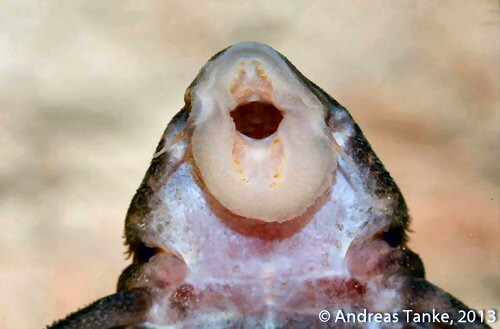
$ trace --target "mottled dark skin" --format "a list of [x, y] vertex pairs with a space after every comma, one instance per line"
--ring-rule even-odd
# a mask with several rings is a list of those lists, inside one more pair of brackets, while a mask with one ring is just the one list
[[[403, 300], [404, 309], [412, 309], [419, 313], [433, 309], [450, 314], [451, 318], [458, 319], [458, 310], [470, 310], [463, 303], [427, 281], [421, 258], [407, 247], [407, 234], [410, 222], [407, 207], [401, 192], [346, 109], [320, 88], [303, 76], [287, 59], [282, 57], [299, 78], [314, 94], [327, 110], [324, 114], [327, 125], [332, 132], [341, 131], [346, 127], [352, 128], [354, 132], [342, 150], [358, 167], [366, 169], [365, 184], [372, 187], [373, 192], [378, 198], [390, 200], [391, 215], [386, 225], [369, 239], [365, 237], [355, 238], [348, 252], [354, 261], [364, 264], [362, 270], [353, 265], [353, 279], [344, 284], [342, 289], [333, 288], [333, 293], [346, 295], [353, 305], [366, 288], [364, 278], [375, 278], [384, 287], [404, 287], [398, 291]], [[145, 270], [145, 266], [155, 256], [169, 253], [153, 241], [149, 241], [147, 233], [148, 227], [140, 224], [152, 213], [163, 207], [159, 192], [181, 161], [166, 153], [153, 159], [140, 186], [132, 200], [126, 217], [125, 236], [132, 262], [122, 273], [118, 281], [117, 293], [103, 298], [53, 324], [49, 329], [78, 328], [103, 328], [126, 327], [135, 328], [145, 321], [148, 312], [162, 292], [162, 283], [158, 282], [156, 277]], [[191, 90], [198, 80], [201, 72], [186, 91], [184, 107], [170, 122], [161, 139], [156, 151], [162, 150], [167, 142], [188, 125], [191, 108]], [[199, 298], [190, 284], [182, 284], [170, 295], [170, 303], [179, 318], [185, 317]], [[248, 226], [248, 232], [243, 224], [242, 234], [260, 235], [264, 239], [287, 238], [287, 229], [295, 230], [303, 224], [297, 222], [296, 227], [290, 228], [291, 223], [266, 223]], [[298, 321], [291, 319], [281, 328], [366, 328], [365, 325], [343, 327], [332, 322], [320, 323], [316, 314]], [[460, 323], [456, 321], [453, 325], [426, 323], [408, 323], [403, 327], [408, 329], [469, 328], [489, 328], [489, 326], [478, 321], [474, 323]], [[374, 248], [384, 241], [389, 247], [381, 251], [376, 259], [367, 258], [362, 251]], [[225, 328], [241, 328], [244, 320], [234, 319], [226, 323]], [[216, 60], [226, 49], [213, 56], [210, 61]]]

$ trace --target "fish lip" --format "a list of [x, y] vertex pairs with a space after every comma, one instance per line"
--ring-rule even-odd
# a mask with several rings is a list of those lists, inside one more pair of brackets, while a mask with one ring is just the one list
[[231, 45], [218, 52], [212, 56], [202, 68], [195, 78], [188, 87], [185, 92], [184, 96], [184, 100], [186, 107], [190, 110], [192, 106], [192, 99], [194, 91], [198, 83], [207, 72], [212, 64], [213, 64], [219, 59], [230, 51], [238, 50], [242, 51], [249, 50], [252, 52], [256, 51], [264, 53], [266, 52], [273, 53], [288, 65], [292, 65], [283, 55], [279, 53], [271, 47], [265, 44], [259, 42], [253, 41], [243, 41]]
[[[190, 121], [193, 127], [191, 142], [193, 158], [208, 189], [224, 207], [241, 216], [268, 222], [286, 222], [303, 213], [331, 184], [331, 176], [336, 167], [336, 159], [331, 148], [324, 113], [324, 105], [304, 78], [294, 70], [283, 56], [271, 47], [254, 42], [244, 42], [228, 48], [206, 64], [188, 91], [191, 103]], [[242, 105], [254, 102], [271, 104], [283, 116], [270, 138], [261, 143], [256, 142], [268, 136], [264, 135], [249, 140], [236, 133], [235, 123], [230, 113]], [[264, 150], [265, 145], [273, 136], [277, 144]], [[266, 206], [255, 208], [248, 200], [262, 202]], [[266, 166], [266, 161], [272, 162], [272, 166]], [[298, 177], [293, 172], [302, 173]], [[307, 162], [303, 161], [304, 156], [308, 158]]]
[[235, 132], [237, 136], [246, 142], [254, 144], [260, 144], [264, 145], [268, 144], [274, 140], [276, 138], [277, 134], [278, 131], [276, 131], [272, 134], [268, 136], [261, 139], [256, 139], [248, 136], [238, 131]]
[[281, 57], [283, 56], [274, 49], [268, 45], [255, 41], [249, 40], [238, 42], [227, 47], [214, 55], [210, 58], [208, 62], [211, 62], [223, 55], [229, 50], [233, 51], [236, 50], [241, 51], [250, 50], [250, 52], [260, 52], [258, 51], [267, 52], [265, 51], [271, 52]]

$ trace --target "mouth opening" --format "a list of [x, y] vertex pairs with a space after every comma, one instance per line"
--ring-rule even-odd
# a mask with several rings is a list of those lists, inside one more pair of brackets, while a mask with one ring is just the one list
[[237, 131], [244, 135], [253, 139], [263, 139], [275, 133], [276, 132], [283, 117], [281, 111], [271, 104], [259, 102], [255, 101], [236, 107], [230, 114], [235, 124]]

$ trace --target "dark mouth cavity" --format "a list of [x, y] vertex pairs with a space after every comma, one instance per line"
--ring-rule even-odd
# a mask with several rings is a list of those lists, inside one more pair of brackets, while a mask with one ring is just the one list
[[271, 135], [276, 132], [283, 117], [281, 111], [271, 104], [256, 101], [241, 105], [235, 108], [230, 114], [235, 124], [237, 131], [246, 136], [255, 139], [263, 139]]

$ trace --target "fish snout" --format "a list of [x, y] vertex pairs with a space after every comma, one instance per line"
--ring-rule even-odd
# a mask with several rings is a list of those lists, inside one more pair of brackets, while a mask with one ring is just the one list
[[335, 152], [331, 147], [331, 135], [325, 121], [325, 109], [308, 85], [274, 49], [257, 43], [242, 43], [233, 46], [208, 62], [191, 87], [190, 103], [193, 126], [192, 147], [194, 162], [206, 187], [219, 203], [236, 215], [269, 222], [283, 222], [299, 216], [321, 196], [331, 184], [337, 161]]

